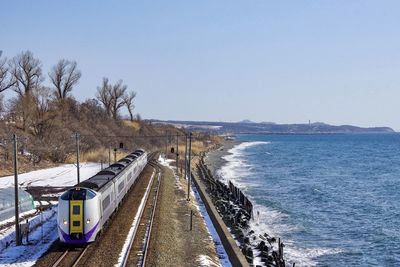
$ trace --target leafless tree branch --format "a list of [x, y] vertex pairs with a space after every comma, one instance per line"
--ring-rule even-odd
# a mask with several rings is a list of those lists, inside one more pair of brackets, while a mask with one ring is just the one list
[[132, 91], [126, 93], [123, 99], [124, 101], [124, 103], [128, 110], [130, 116], [130, 120], [132, 121], [134, 120], [133, 111], [135, 107], [134, 103], [133, 101], [136, 96], [136, 92]]
[[64, 100], [72, 90], [74, 85], [76, 85], [81, 77], [81, 72], [77, 68], [77, 64], [74, 60], [73, 62], [63, 59], [54, 66], [49, 74], [48, 74], [54, 87], [54, 95], [60, 100]]
[[6, 64], [7, 60], [5, 57], [4, 59], [0, 59], [0, 93], [10, 88], [14, 85], [14, 82], [10, 74], [8, 66]]

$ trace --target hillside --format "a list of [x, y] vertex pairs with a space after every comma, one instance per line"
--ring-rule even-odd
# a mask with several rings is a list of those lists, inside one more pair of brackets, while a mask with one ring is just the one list
[[248, 121], [234, 122], [217, 122], [195, 121], [169, 121], [151, 120], [153, 123], [173, 125], [177, 127], [183, 127], [195, 131], [205, 131], [220, 134], [229, 134], [252, 133], [259, 134], [263, 133], [280, 134], [322, 134], [345, 133], [394, 133], [395, 131], [389, 127], [374, 127], [366, 128], [349, 125], [344, 125], [336, 126], [318, 122], [309, 124], [278, 124], [269, 122], [263, 123], [257, 123]]

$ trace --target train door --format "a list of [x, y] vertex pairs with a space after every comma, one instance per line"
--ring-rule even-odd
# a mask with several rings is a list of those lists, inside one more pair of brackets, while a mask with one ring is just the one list
[[83, 236], [84, 231], [83, 208], [83, 200], [70, 200], [70, 236], [73, 238], [77, 239], [81, 239]]

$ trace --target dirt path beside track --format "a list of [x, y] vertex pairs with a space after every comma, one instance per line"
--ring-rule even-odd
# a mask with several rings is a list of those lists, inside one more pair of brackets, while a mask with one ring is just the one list
[[[186, 189], [187, 185], [186, 180], [182, 179], [176, 180], [174, 174], [170, 168], [164, 167], [157, 211], [156, 211], [151, 240], [148, 260], [149, 266], [200, 266], [202, 262], [209, 261], [209, 264], [215, 263], [219, 266], [219, 261], [213, 241], [199, 212], [193, 202], [193, 195], [190, 201], [187, 201]], [[193, 223], [192, 231], [190, 231], [190, 211], [193, 210]]]

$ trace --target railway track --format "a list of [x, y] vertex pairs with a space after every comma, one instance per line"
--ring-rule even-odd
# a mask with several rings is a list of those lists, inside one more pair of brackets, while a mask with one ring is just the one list
[[[120, 257], [120, 253], [127, 235], [122, 238], [124, 231], [128, 232], [134, 221], [138, 220], [138, 225], [135, 230], [135, 242], [131, 241], [131, 245], [132, 251], [136, 246], [136, 241], [147, 235], [145, 245], [140, 248], [142, 255], [140, 259], [128, 259], [129, 254], [127, 253], [125, 262], [122, 266], [131, 265], [132, 262], [145, 262], [146, 255], [151, 233], [151, 228], [144, 218], [151, 221], [154, 213], [156, 200], [154, 197], [158, 191], [158, 187], [161, 176], [161, 169], [157, 162], [157, 157], [158, 153], [150, 153], [149, 156], [147, 175], [143, 177], [133, 186], [129, 196], [123, 203], [124, 203], [114, 215], [113, 219], [106, 226], [103, 233], [96, 242], [84, 247], [64, 247], [57, 243], [46, 256], [36, 263], [37, 267], [48, 266], [57, 266], [61, 267], [66, 266], [113, 266]], [[143, 225], [147, 226], [145, 231], [143, 231]], [[151, 217], [149, 217], [149, 210], [151, 210]], [[132, 219], [127, 220], [128, 216]], [[143, 205], [139, 204], [143, 201]], [[142, 214], [139, 216], [134, 214]], [[140, 208], [143, 211], [139, 212]]]
[[134, 234], [130, 240], [130, 243], [127, 251], [125, 252], [124, 259], [120, 266], [146, 266], [146, 260], [148, 253], [149, 246], [155, 211], [156, 211], [157, 203], [159, 192], [161, 179], [162, 169], [157, 162], [153, 161], [149, 163], [156, 171], [155, 177], [152, 181], [151, 188], [145, 199], [145, 204], [142, 211], [139, 219], [139, 223], [136, 228]]
[[57, 261], [53, 263], [52, 267], [66, 266], [70, 266], [74, 267], [78, 266], [79, 263], [90, 246], [91, 245], [88, 245], [83, 247], [79, 247], [67, 248], [57, 260]]

